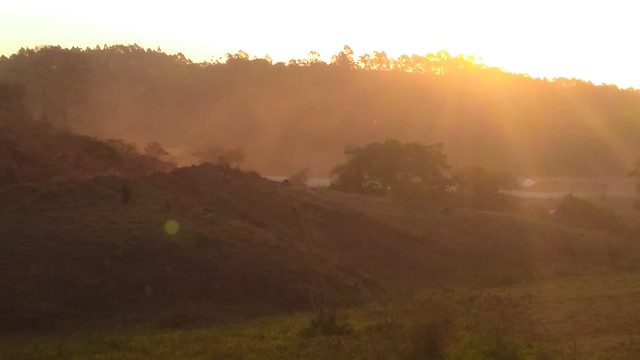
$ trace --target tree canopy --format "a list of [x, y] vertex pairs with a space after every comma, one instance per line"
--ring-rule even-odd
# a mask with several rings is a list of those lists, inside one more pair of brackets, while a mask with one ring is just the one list
[[307, 58], [275, 63], [270, 57], [258, 58], [241, 50], [212, 62], [194, 63], [181, 54], [169, 54], [135, 45], [114, 45], [88, 49], [49, 47], [22, 50], [7, 58], [0, 58], [0, 81], [12, 81], [24, 84], [27, 107], [33, 116], [68, 126], [81, 133], [102, 138], [123, 138], [142, 147], [156, 140], [173, 153], [179, 148], [189, 160], [193, 152], [208, 146], [230, 149], [241, 148], [247, 153], [243, 165], [263, 173], [285, 175], [309, 166], [311, 176], [326, 176], [333, 165], [340, 161], [344, 147], [350, 144], [364, 144], [391, 138], [405, 142], [446, 143], [449, 162], [456, 168], [478, 166], [526, 176], [624, 176], [640, 151], [640, 92], [593, 84], [573, 79], [535, 79], [525, 75], [512, 74], [483, 64], [473, 57], [453, 55], [443, 51], [431, 54], [407, 54], [393, 57], [382, 51], [360, 54], [348, 46], [332, 57], [312, 51]]
[[452, 183], [445, 173], [449, 169], [442, 144], [424, 145], [416, 142], [408, 143], [402, 143], [396, 140], [388, 140], [383, 143], [372, 143], [364, 146], [348, 148], [345, 152], [347, 162], [337, 166], [331, 171], [334, 176], [332, 187], [339, 190], [367, 194], [388, 194], [392, 196], [402, 198], [427, 197], [433, 199], [441, 198], [447, 191]]

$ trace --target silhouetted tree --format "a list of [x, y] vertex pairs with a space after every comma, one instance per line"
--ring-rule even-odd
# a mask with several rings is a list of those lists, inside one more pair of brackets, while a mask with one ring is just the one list
[[138, 149], [136, 145], [132, 143], [128, 143], [123, 140], [119, 139], [107, 139], [106, 142], [109, 145], [121, 155], [129, 156], [138, 155]]
[[151, 142], [146, 145], [146, 146], [144, 150], [144, 154], [148, 156], [154, 157], [162, 160], [166, 160], [169, 156], [170, 155], [159, 143], [155, 142]]
[[307, 58], [305, 63], [303, 64], [307, 66], [312, 66], [317, 65], [321, 63], [323, 63], [320, 57], [320, 54], [316, 51], [310, 51]]
[[224, 165], [238, 167], [243, 162], [245, 158], [245, 154], [242, 148], [227, 149], [223, 149], [219, 147], [214, 146], [210, 146], [199, 150], [193, 153], [193, 155], [199, 158], [203, 162], [205, 162], [220, 165]]
[[389, 59], [385, 51], [377, 52], [379, 51], [375, 51], [371, 54], [363, 54], [358, 60], [359, 64], [362, 69], [376, 71], [387, 71], [393, 69], [393, 60]]
[[347, 45], [345, 45], [342, 51], [332, 57], [331, 62], [332, 65], [347, 69], [352, 69], [356, 67], [356, 63], [354, 59], [354, 53], [352, 49]]
[[243, 50], [239, 50], [236, 54], [228, 53], [226, 54], [227, 62], [240, 61], [248, 61], [249, 59], [249, 54]]
[[340, 190], [368, 194], [388, 194], [392, 196], [406, 199], [417, 198], [441, 199], [447, 192], [452, 184], [451, 180], [444, 173], [449, 168], [442, 144], [424, 145], [417, 143], [402, 143], [396, 140], [388, 140], [383, 143], [372, 143], [365, 146], [348, 148], [345, 152], [348, 159], [346, 163], [335, 167], [331, 174], [335, 176], [331, 187]]
[[89, 61], [85, 53], [79, 49], [66, 50], [58, 46], [46, 46], [31, 50], [24, 50], [18, 53], [20, 61], [15, 71], [20, 77], [28, 79], [36, 84], [41, 113], [40, 115], [43, 119], [68, 125], [68, 112], [71, 105], [86, 99], [89, 86], [88, 82], [89, 76]]
[[223, 150], [222, 148], [213, 146], [203, 148], [199, 149], [191, 154], [196, 157], [201, 161], [207, 163], [217, 164], [220, 155]]
[[244, 161], [245, 157], [245, 151], [241, 148], [236, 148], [223, 151], [218, 158], [219, 164], [228, 165], [234, 167], [239, 167], [242, 162]]
[[380, 50], [354, 58], [354, 50], [347, 46], [334, 56], [331, 66], [322, 61], [316, 52], [304, 59], [274, 64], [241, 51], [215, 62], [193, 63], [180, 54], [165, 54], [161, 50], [145, 49], [135, 44], [107, 46], [84, 50], [53, 47], [23, 50], [7, 58], [0, 58], [0, 80], [24, 83], [27, 110], [37, 117], [43, 115], [60, 123], [69, 122], [69, 126], [100, 137], [110, 136], [171, 143], [192, 153], [194, 139], [211, 144], [234, 144], [255, 155], [243, 162], [261, 172], [289, 174], [312, 162], [315, 172], [326, 173], [341, 159], [341, 150], [347, 144], [365, 144], [387, 138], [428, 143], [437, 138], [452, 146], [446, 150], [451, 163], [457, 166], [478, 166], [532, 176], [622, 176], [640, 151], [638, 120], [640, 116], [640, 91], [601, 86], [573, 79], [541, 80], [481, 65], [475, 58], [443, 52], [422, 55], [408, 54], [393, 57]]

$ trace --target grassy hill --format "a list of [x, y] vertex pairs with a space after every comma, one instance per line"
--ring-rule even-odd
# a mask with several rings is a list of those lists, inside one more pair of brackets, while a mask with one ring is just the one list
[[[0, 338], [0, 355], [8, 359], [60, 359], [77, 357], [85, 359], [121, 358], [134, 359], [363, 359], [390, 359], [429, 358], [423, 351], [442, 327], [429, 327], [428, 319], [437, 319], [460, 310], [459, 305], [468, 310], [458, 313], [457, 322], [462, 321], [467, 330], [443, 343], [449, 359], [522, 359], [599, 360], [604, 359], [627, 360], [637, 359], [640, 351], [637, 323], [640, 316], [637, 300], [639, 279], [637, 273], [611, 273], [595, 276], [574, 276], [502, 287], [486, 292], [474, 292], [460, 287], [432, 291], [394, 303], [377, 303], [352, 309], [341, 317], [354, 328], [349, 335], [308, 337], [303, 334], [314, 316], [307, 313], [289, 314], [205, 327], [137, 329], [76, 333], [61, 333], [38, 337], [13, 336]], [[502, 335], [493, 343], [489, 334], [502, 328]]]
[[[278, 183], [234, 167], [206, 164], [175, 169], [167, 160], [139, 153], [134, 146], [118, 140], [102, 141], [56, 128], [47, 122], [32, 120], [21, 102], [20, 86], [0, 85], [0, 354], [0, 358], [160, 358], [461, 359], [635, 359], [638, 353], [636, 298], [640, 254], [634, 226], [598, 227], [602, 216], [621, 222], [613, 213], [574, 198], [566, 222], [539, 215], [545, 205], [538, 199], [520, 213], [500, 213], [448, 207], [440, 204], [355, 195]], [[352, 318], [330, 318], [334, 307], [346, 308]], [[332, 328], [322, 325], [328, 316]], [[630, 212], [623, 221], [638, 217]]]
[[[128, 180], [113, 176], [40, 185], [23, 185], [0, 189], [0, 241], [3, 249], [0, 273], [0, 286], [5, 294], [0, 300], [0, 316], [4, 329], [54, 328], [63, 323], [131, 323], [155, 321], [189, 321], [190, 306], [205, 306], [212, 321], [233, 314], [255, 314], [310, 308], [310, 297], [325, 293], [340, 304], [347, 305], [426, 287], [458, 286], [485, 287], [576, 274], [597, 273], [611, 269], [634, 269], [637, 256], [635, 243], [608, 234], [576, 230], [512, 215], [445, 209], [326, 191], [294, 188], [228, 167], [205, 165]], [[123, 205], [121, 188], [125, 182], [132, 192], [132, 202]], [[179, 223], [179, 231], [171, 236], [164, 228], [170, 219]]]

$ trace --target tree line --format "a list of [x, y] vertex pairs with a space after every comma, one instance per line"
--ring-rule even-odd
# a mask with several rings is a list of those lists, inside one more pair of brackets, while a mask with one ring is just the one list
[[508, 210], [513, 204], [506, 192], [518, 187], [516, 179], [509, 174], [491, 171], [477, 167], [459, 169], [452, 171], [444, 151], [444, 145], [440, 143], [428, 145], [415, 142], [403, 143], [397, 140], [389, 139], [380, 143], [371, 143], [364, 146], [349, 147], [345, 151], [346, 161], [332, 168], [332, 182], [330, 188], [337, 190], [376, 196], [385, 196], [390, 198], [424, 202], [439, 206], [455, 204], [485, 210]]
[[115, 45], [89, 49], [50, 47], [23, 49], [9, 57], [0, 58], [0, 81], [23, 83], [28, 109], [33, 116], [86, 134], [103, 138], [121, 138], [141, 145], [155, 141], [164, 145], [180, 164], [201, 161], [198, 155], [211, 156], [213, 148], [229, 152], [245, 166], [266, 174], [284, 175], [307, 167], [312, 176], [327, 176], [334, 164], [340, 161], [344, 146], [366, 144], [391, 138], [406, 142], [447, 143], [450, 163], [457, 167], [478, 166], [525, 176], [624, 176], [640, 152], [640, 91], [598, 85], [574, 79], [535, 79], [484, 65], [473, 57], [451, 55], [444, 51], [432, 54], [391, 57], [382, 51], [356, 56], [348, 46], [325, 62], [317, 52], [311, 52], [307, 58], [275, 63], [269, 56], [256, 57], [242, 51], [208, 62], [194, 63], [181, 54], [170, 54], [137, 46]]
[[[475, 167], [452, 170], [448, 163], [443, 144], [438, 143], [429, 145], [417, 143], [405, 143], [395, 140], [387, 140], [380, 143], [371, 143], [364, 146], [350, 147], [345, 150], [346, 161], [332, 169], [333, 178], [330, 188], [341, 191], [373, 196], [381, 196], [426, 204], [434, 209], [449, 209], [450, 206], [471, 208], [479, 210], [517, 212], [519, 205], [515, 197], [509, 195], [509, 191], [520, 187], [515, 177], [508, 174]], [[561, 199], [551, 211], [537, 215], [549, 220], [576, 227], [604, 231], [623, 236], [637, 236], [637, 230], [630, 226], [612, 209], [597, 205], [588, 200], [579, 198], [569, 194]], [[629, 175], [640, 178], [640, 160], [631, 171]], [[640, 198], [640, 181], [637, 189]]]

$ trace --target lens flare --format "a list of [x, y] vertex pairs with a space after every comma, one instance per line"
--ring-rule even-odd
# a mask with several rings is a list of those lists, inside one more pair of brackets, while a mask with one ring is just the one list
[[167, 235], [174, 235], [178, 233], [180, 229], [180, 226], [178, 222], [174, 220], [168, 220], [164, 225], [164, 230]]

